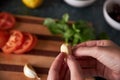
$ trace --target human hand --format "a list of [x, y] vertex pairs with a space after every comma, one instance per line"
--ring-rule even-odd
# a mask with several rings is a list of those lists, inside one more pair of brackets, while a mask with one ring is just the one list
[[[109, 80], [120, 80], [120, 47], [115, 44], [111, 41], [107, 40], [100, 40], [96, 41], [97, 40], [93, 41], [84, 42], [78, 45], [73, 48], [73, 52], [76, 57], [86, 56], [90, 56], [95, 58], [100, 62], [97, 62], [97, 68], [99, 68], [98, 74], [99, 73], [103, 73], [101, 74], [103, 78], [104, 77]], [[105, 66], [104, 68], [100, 68], [103, 67], [104, 64]]]
[[[73, 56], [69, 55], [70, 56], [66, 56], [65, 53], [60, 53], [55, 59], [52, 64], [49, 71], [47, 80], [84, 80], [82, 75], [81, 70], [79, 63], [75, 60]], [[64, 60], [65, 58], [66, 60], [67, 61]]]

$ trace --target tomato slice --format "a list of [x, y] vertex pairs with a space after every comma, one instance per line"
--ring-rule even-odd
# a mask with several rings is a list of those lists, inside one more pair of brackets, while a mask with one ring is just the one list
[[27, 51], [29, 51], [33, 49], [36, 45], [38, 41], [37, 37], [34, 35], [33, 36], [34, 39], [32, 44]]
[[9, 33], [6, 31], [1, 31], [0, 29], [0, 48], [1, 48], [5, 45], [9, 38]]
[[24, 40], [22, 44], [18, 49], [14, 51], [14, 53], [19, 54], [29, 51], [27, 50], [32, 46], [34, 39], [33, 35], [29, 33], [23, 33], [24, 35]]
[[16, 21], [14, 16], [12, 14], [5, 12], [1, 12], [0, 15], [0, 29], [3, 30], [10, 29], [15, 26]]
[[10, 37], [6, 44], [5, 43], [5, 47], [4, 45], [2, 49], [4, 53], [11, 53], [15, 50], [22, 44], [23, 40], [23, 36], [22, 32], [15, 30], [14, 30], [10, 32]]

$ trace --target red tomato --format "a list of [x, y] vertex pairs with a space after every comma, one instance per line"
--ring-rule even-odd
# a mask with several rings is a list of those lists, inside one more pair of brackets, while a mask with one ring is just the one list
[[5, 45], [9, 38], [9, 33], [6, 31], [0, 31], [0, 48], [1, 48]]
[[10, 29], [15, 26], [16, 21], [14, 16], [12, 14], [5, 12], [1, 12], [0, 15], [0, 29], [4, 30], [9, 29]]
[[10, 37], [6, 44], [5, 43], [5, 47], [4, 45], [2, 49], [4, 53], [11, 53], [15, 50], [22, 44], [23, 40], [23, 35], [20, 31], [14, 30], [10, 32]]
[[33, 49], [36, 45], [38, 41], [37, 37], [34, 35], [33, 36], [34, 39], [32, 44], [31, 47], [27, 50], [29, 51]]
[[23, 53], [28, 51], [29, 47], [30, 49], [33, 43], [34, 39], [34, 38], [32, 34], [28, 33], [23, 33], [24, 35], [24, 40], [22, 44], [18, 49], [14, 51], [14, 53], [19, 54]]

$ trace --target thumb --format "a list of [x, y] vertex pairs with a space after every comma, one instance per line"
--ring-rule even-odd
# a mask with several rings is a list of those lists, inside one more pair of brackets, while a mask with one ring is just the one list
[[67, 64], [70, 70], [71, 80], [83, 80], [83, 78], [80, 65], [79, 64], [72, 55], [68, 55], [67, 60]]

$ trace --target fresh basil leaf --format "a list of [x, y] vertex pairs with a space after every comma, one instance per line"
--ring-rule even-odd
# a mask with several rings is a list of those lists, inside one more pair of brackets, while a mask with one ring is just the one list
[[57, 23], [56, 25], [57, 29], [59, 29], [63, 32], [65, 32], [68, 28], [69, 30], [69, 26], [66, 24]]
[[63, 15], [62, 18], [61, 22], [63, 23], [67, 23], [69, 19], [69, 15], [67, 13]]
[[45, 19], [44, 24], [45, 25], [46, 25], [51, 32], [51, 33], [59, 35], [61, 35], [64, 39], [66, 43], [71, 43], [69, 44], [75, 45], [81, 42], [87, 41], [89, 40], [98, 39], [96, 38], [100, 39], [108, 39], [108, 36], [107, 35], [103, 33], [99, 35], [97, 36], [99, 37], [96, 37], [95, 32], [95, 31], [87, 21], [81, 20], [72, 24], [73, 25], [68, 25], [67, 23], [69, 19], [69, 15], [67, 14], [65, 14], [63, 15], [61, 20], [56, 21], [50, 18]]
[[45, 20], [43, 24], [47, 26], [50, 26], [56, 23], [54, 19], [48, 18], [46, 19]]
[[70, 40], [74, 34], [75, 33], [71, 30], [73, 29], [68, 29], [64, 32], [63, 36], [65, 40], [66, 43], [69, 43]]
[[80, 34], [79, 33], [75, 33], [73, 36], [73, 40], [72, 45], [76, 45], [76, 44], [80, 43]]
[[78, 21], [80, 22], [76, 22], [74, 26], [75, 27], [74, 30], [75, 28], [78, 33], [79, 31], [80, 41], [81, 42], [85, 42], [83, 41], [91, 40], [95, 39], [95, 36], [94, 29], [89, 26], [88, 23], [89, 22], [83, 21]]

